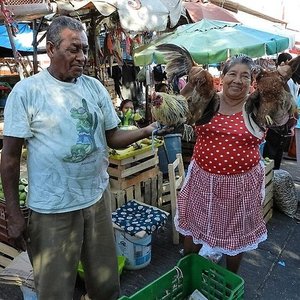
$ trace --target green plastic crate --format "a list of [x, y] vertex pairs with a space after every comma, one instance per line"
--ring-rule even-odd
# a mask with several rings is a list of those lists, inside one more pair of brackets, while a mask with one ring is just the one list
[[209, 300], [238, 300], [243, 299], [244, 291], [244, 280], [239, 276], [197, 254], [191, 254], [181, 259], [175, 267], [130, 297], [124, 296], [118, 300], [172, 300], [184, 300], [197, 289]]

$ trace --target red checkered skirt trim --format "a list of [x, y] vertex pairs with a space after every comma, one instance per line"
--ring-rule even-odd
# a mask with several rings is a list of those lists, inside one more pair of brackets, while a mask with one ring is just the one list
[[174, 220], [176, 228], [181, 234], [191, 236], [196, 244], [204, 244], [215, 250], [228, 255], [233, 255], [257, 248], [259, 242], [264, 241], [267, 237], [267, 232], [265, 223], [263, 219], [263, 208], [262, 208], [264, 185], [264, 168], [262, 162], [246, 173], [230, 175], [221, 175], [209, 173], [200, 168], [194, 160], [190, 166], [185, 182], [177, 198], [177, 212]]

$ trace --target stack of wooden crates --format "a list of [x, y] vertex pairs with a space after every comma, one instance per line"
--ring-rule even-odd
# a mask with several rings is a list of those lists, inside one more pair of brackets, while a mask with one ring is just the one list
[[110, 180], [112, 200], [112, 211], [119, 207], [128, 201], [133, 199], [157, 207], [158, 200], [162, 189], [162, 177], [158, 166], [159, 158], [158, 160], [157, 148], [150, 147], [145, 147], [144, 151], [139, 151], [133, 152], [131, 156], [125, 158], [113, 156], [110, 156], [109, 163], [108, 172], [110, 176]]

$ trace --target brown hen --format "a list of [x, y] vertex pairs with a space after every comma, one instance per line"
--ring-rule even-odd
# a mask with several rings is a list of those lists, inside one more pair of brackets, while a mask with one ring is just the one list
[[261, 129], [265, 129], [269, 127], [273, 127], [285, 125], [293, 117], [296, 110], [296, 104], [290, 91], [287, 82], [295, 71], [300, 63], [300, 56], [299, 56], [289, 61], [287, 65], [277, 67], [277, 70], [271, 71], [264, 70], [262, 69], [258, 70], [255, 76], [256, 78], [257, 88], [248, 98], [245, 107], [247, 113], [252, 113], [253, 119]]
[[[196, 82], [192, 82], [195, 87], [191, 95], [187, 100], [188, 102], [189, 114], [187, 118], [187, 123], [192, 125], [193, 124], [199, 125], [207, 122], [218, 110], [220, 99], [214, 87], [213, 76], [207, 71], [203, 69]], [[166, 68], [167, 78], [172, 81], [175, 76], [180, 77], [188, 74], [192, 67], [198, 65], [193, 60], [189, 52], [184, 48], [171, 44], [161, 44], [156, 47], [158, 51], [160, 51], [164, 53], [165, 60], [167, 61]]]

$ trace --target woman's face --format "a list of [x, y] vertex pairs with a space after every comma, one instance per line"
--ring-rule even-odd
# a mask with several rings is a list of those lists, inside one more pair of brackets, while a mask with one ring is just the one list
[[251, 83], [251, 73], [248, 66], [244, 64], [234, 64], [223, 77], [223, 94], [224, 94], [229, 98], [234, 100], [235, 99], [241, 99], [246, 97], [249, 92]]

